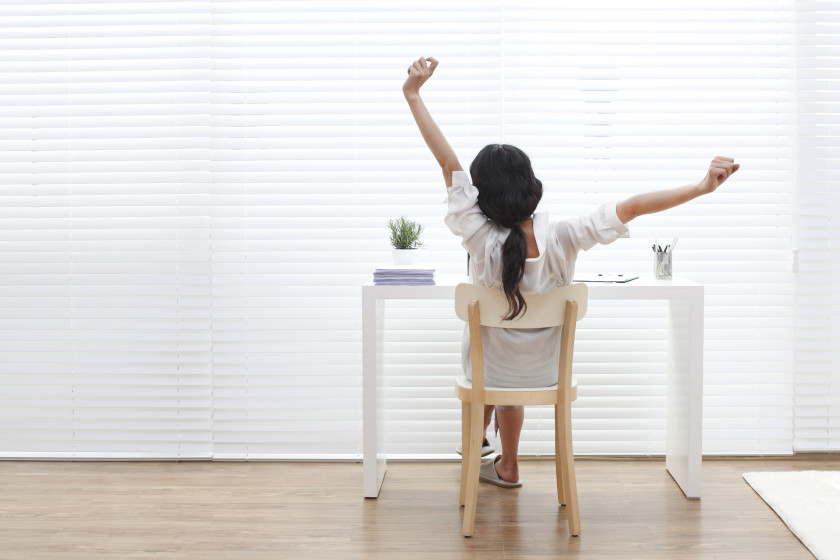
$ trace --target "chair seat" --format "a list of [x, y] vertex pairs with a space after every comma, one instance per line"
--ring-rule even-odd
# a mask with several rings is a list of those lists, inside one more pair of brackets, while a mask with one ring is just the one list
[[[557, 403], [557, 384], [552, 386], [532, 388], [507, 388], [485, 387], [485, 404], [509, 406], [530, 405], [548, 405]], [[472, 394], [472, 382], [462, 373], [457, 376], [455, 385], [457, 398], [464, 402], [471, 402]], [[571, 377], [571, 393], [569, 397], [569, 402], [576, 400], [578, 391], [576, 377]]]

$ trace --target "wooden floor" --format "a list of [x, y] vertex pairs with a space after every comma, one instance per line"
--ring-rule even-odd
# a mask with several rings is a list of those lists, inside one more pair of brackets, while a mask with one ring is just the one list
[[135, 558], [260, 560], [265, 559], [541, 559], [558, 558], [615, 559], [813, 559], [811, 554], [740, 477], [744, 471], [839, 470], [840, 460], [835, 456], [775, 459], [720, 459], [703, 461], [703, 500], [686, 500], [659, 460], [576, 460], [583, 531], [580, 538], [568, 537], [565, 510], [556, 505], [552, 462], [543, 460], [522, 461], [521, 474], [524, 486], [516, 491], [480, 484], [475, 536], [467, 540], [460, 535], [461, 509], [458, 505], [458, 463], [391, 463], [379, 499], [361, 498], [361, 464], [342, 463], [0, 462], [0, 558], [12, 560]]

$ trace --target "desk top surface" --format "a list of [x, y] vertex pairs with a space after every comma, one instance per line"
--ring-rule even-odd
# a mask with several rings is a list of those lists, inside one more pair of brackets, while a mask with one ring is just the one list
[[[590, 298], [603, 299], [670, 299], [703, 294], [705, 286], [682, 277], [675, 277], [670, 280], [657, 280], [651, 276], [642, 275], [638, 279], [623, 283], [588, 283]], [[372, 277], [362, 286], [364, 295], [378, 299], [423, 298], [442, 298], [453, 297], [455, 286], [460, 283], [469, 282], [469, 277], [458, 275], [435, 275], [436, 284], [424, 286], [398, 285], [374, 285]]]

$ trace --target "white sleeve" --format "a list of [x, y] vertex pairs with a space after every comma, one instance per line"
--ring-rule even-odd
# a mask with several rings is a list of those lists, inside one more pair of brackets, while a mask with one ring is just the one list
[[573, 249], [575, 253], [587, 250], [597, 244], [609, 244], [619, 238], [629, 237], [629, 228], [618, 217], [616, 211], [616, 203], [602, 204], [592, 214], [584, 215], [564, 221], [556, 222], [553, 226], [558, 240], [562, 246]]
[[487, 237], [492, 229], [492, 225], [477, 205], [478, 191], [476, 187], [471, 184], [468, 174], [464, 171], [454, 171], [452, 177], [452, 186], [447, 189], [448, 205], [445, 223], [454, 234], [462, 238], [462, 244], [471, 254], [478, 255], [484, 248]]

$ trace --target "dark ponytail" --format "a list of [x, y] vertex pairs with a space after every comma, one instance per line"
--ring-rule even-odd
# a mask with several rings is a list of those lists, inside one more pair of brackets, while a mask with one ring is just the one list
[[524, 274], [527, 251], [527, 245], [524, 232], [517, 223], [511, 230], [502, 247], [503, 279], [503, 289], [509, 305], [508, 312], [504, 319], [509, 321], [524, 312], [527, 306], [524, 297], [519, 289], [519, 285]]
[[508, 312], [504, 319], [511, 320], [525, 312], [527, 306], [519, 287], [524, 274], [527, 251], [527, 244], [520, 222], [531, 217], [542, 196], [542, 183], [534, 176], [529, 157], [518, 148], [508, 145], [493, 144], [482, 149], [471, 164], [470, 171], [473, 183], [479, 191], [478, 204], [484, 214], [497, 225], [511, 229], [502, 247], [502, 270], [503, 290], [509, 305]]

